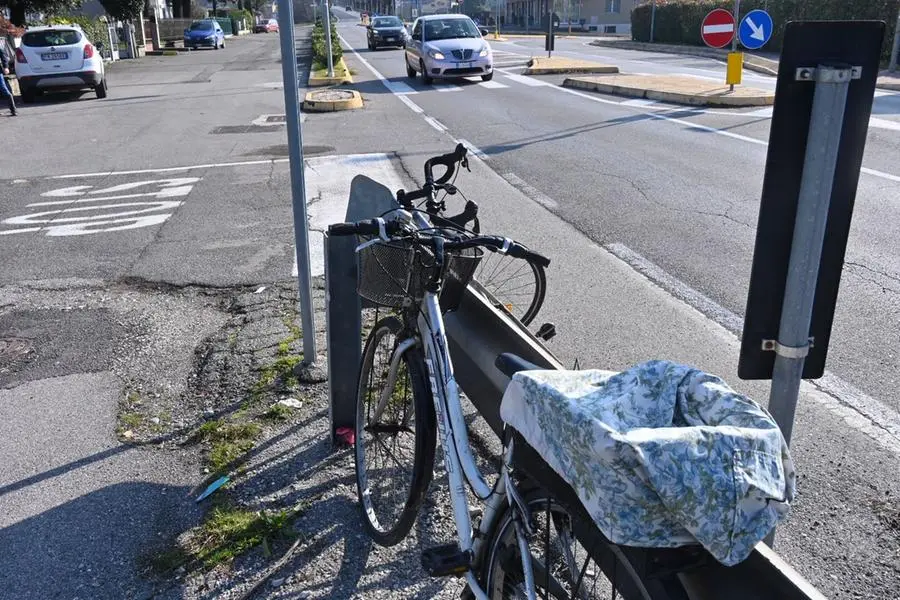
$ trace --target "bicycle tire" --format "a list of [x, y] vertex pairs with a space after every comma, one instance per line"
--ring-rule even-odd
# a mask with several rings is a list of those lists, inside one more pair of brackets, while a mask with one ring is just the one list
[[[522, 493], [523, 499], [537, 522], [543, 513], [550, 512], [553, 520], [567, 518], [572, 520], [571, 535], [581, 545], [584, 556], [596, 566], [588, 571], [588, 561], [573, 561], [575, 569], [563, 567], [562, 572], [567, 570], [574, 575], [565, 587], [556, 576], [551, 578], [550, 592], [547, 594], [547, 571], [541, 567], [550, 551], [545, 547], [542, 555], [532, 554], [535, 571], [534, 579], [538, 597], [545, 597], [560, 600], [576, 597], [581, 598], [621, 598], [625, 600], [651, 600], [651, 593], [633, 570], [621, 562], [623, 558], [612, 552], [609, 544], [597, 530], [593, 523], [583, 523], [578, 517], [571, 514], [545, 491], [535, 486]], [[490, 600], [504, 600], [525, 598], [524, 587], [515, 578], [521, 579], [521, 561], [514, 531], [512, 509], [504, 502], [504, 509], [488, 534], [481, 567], [480, 580]], [[546, 534], [537, 524], [539, 532], [532, 539], [544, 543]], [[601, 590], [596, 587], [596, 577], [597, 573], [602, 573]], [[592, 581], [592, 590], [601, 595], [584, 595]], [[572, 595], [577, 582], [581, 591], [580, 595]], [[550, 508], [547, 512], [548, 501]], [[544, 523], [550, 522], [545, 518]]]
[[[436, 438], [436, 423], [431, 391], [427, 384], [428, 379], [422, 351], [414, 345], [403, 354], [401, 361], [408, 379], [398, 376], [395, 389], [402, 385], [412, 392], [412, 398], [403, 400], [399, 405], [385, 407], [385, 414], [405, 408], [408, 402], [412, 403], [413, 460], [408, 477], [404, 477], [404, 483], [409, 485], [408, 492], [399, 488], [396, 482], [389, 482], [390, 494], [398, 493], [403, 506], [389, 519], [379, 518], [379, 508], [373, 497], [372, 485], [374, 481], [367, 468], [367, 435], [372, 433], [368, 409], [379, 397], [384, 382], [372, 393], [376, 354], [381, 344], [388, 336], [393, 337], [387, 352], [388, 362], [404, 329], [398, 317], [390, 316], [377, 321], [366, 342], [361, 362], [357, 388], [357, 406], [355, 424], [355, 462], [358, 498], [364, 527], [368, 535], [379, 545], [391, 546], [405, 538], [413, 525], [432, 477]], [[403, 428], [399, 422], [385, 425], [386, 430], [394, 429], [397, 438]], [[410, 413], [403, 411], [404, 421]], [[394, 439], [394, 451], [399, 447]]]
[[[543, 304], [546, 292], [546, 276], [544, 267], [536, 263], [493, 252], [486, 252], [476, 270], [474, 278], [502, 304], [505, 309], [527, 326], [535, 319]], [[533, 281], [533, 289], [529, 286]]]

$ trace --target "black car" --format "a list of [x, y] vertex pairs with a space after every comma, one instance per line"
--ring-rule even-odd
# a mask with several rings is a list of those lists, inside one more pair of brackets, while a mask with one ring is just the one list
[[367, 40], [369, 49], [374, 50], [382, 46], [405, 47], [407, 38], [407, 32], [402, 22], [398, 17], [392, 16], [374, 17], [367, 28]]

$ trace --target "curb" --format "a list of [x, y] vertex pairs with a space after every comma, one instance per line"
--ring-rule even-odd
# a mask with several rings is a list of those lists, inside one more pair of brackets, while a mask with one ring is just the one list
[[342, 77], [317, 77], [313, 75], [313, 71], [310, 69], [307, 85], [309, 87], [318, 87], [345, 84], [353, 83], [353, 79], [347, 66], [342, 56], [334, 66], [336, 72], [340, 66], [343, 70], [348, 74]]
[[882, 83], [876, 83], [876, 87], [880, 89], [888, 90], [893, 91], [900, 91], [900, 82], [896, 83], [891, 83], [886, 82]]
[[567, 78], [563, 83], [563, 87], [575, 88], [621, 96], [637, 98], [643, 98], [665, 102], [694, 106], [725, 107], [731, 108], [761, 106], [769, 106], [774, 104], [774, 94], [759, 96], [703, 96], [694, 94], [639, 88], [600, 82]]
[[147, 51], [145, 56], [177, 56], [183, 53], [173, 49], [168, 49], [166, 50], [155, 50]]
[[[715, 49], [667, 44], [653, 44], [644, 42], [595, 40], [590, 44], [595, 46], [615, 48], [627, 50], [649, 51], [680, 55], [697, 56], [707, 58], [726, 59], [728, 52]], [[744, 52], [744, 68], [767, 75], [778, 76], [778, 62]]]
[[526, 75], [568, 74], [615, 74], [619, 73], [619, 67], [608, 65], [596, 64], [598, 65], [567, 66], [527, 67], [521, 74]]
[[305, 96], [302, 107], [304, 111], [311, 112], [330, 112], [363, 108], [363, 101], [361, 95], [356, 90], [345, 90], [341, 89], [336, 91], [346, 92], [352, 95], [347, 98], [327, 100], [317, 100], [316, 96], [327, 94], [328, 90], [308, 92]]

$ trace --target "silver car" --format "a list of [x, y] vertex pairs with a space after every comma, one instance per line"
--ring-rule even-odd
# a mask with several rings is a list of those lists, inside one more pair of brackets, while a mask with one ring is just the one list
[[405, 54], [407, 75], [413, 79], [419, 71], [427, 85], [435, 78], [453, 78], [479, 75], [485, 82], [493, 78], [493, 65], [491, 49], [472, 19], [465, 15], [455, 14], [422, 16], [415, 21], [410, 39], [407, 43]]

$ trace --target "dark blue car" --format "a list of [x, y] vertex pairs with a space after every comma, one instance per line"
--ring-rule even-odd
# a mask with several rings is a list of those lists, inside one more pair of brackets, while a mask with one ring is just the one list
[[225, 37], [224, 32], [219, 23], [214, 20], [200, 20], [192, 23], [189, 29], [185, 29], [184, 34], [184, 46], [188, 48], [209, 47], [216, 49], [225, 48]]

